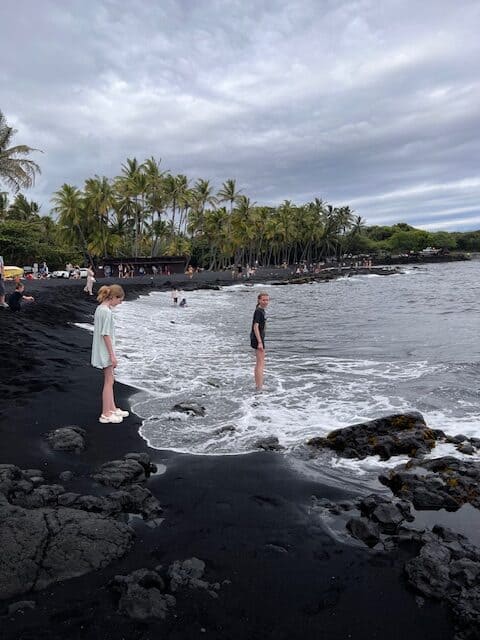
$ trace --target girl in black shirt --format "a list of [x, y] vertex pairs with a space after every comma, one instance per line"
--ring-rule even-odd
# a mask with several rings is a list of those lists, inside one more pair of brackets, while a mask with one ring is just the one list
[[251, 347], [256, 351], [256, 362], [254, 372], [255, 383], [257, 390], [261, 390], [263, 386], [265, 354], [265, 329], [266, 321], [265, 310], [269, 303], [269, 296], [265, 293], [260, 293], [257, 298], [257, 305], [253, 316], [252, 327], [250, 335]]

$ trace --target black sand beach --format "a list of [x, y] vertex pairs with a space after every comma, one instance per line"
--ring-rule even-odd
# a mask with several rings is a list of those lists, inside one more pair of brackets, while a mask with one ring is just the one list
[[[0, 313], [3, 347], [1, 384], [0, 463], [42, 471], [46, 483], [64, 485], [66, 492], [103, 497], [108, 490], [90, 476], [107, 461], [122, 459], [128, 452], [147, 453], [159, 470], [142, 483], [163, 506], [162, 521], [154, 526], [138, 517], [129, 518], [135, 534], [126, 552], [101, 568], [61, 582], [52, 581], [46, 588], [15, 595], [0, 602], [0, 636], [6, 640], [78, 638], [105, 639], [162, 638], [269, 639], [284, 640], [324, 638], [365, 640], [377, 639], [446, 640], [454, 636], [452, 615], [446, 605], [419, 599], [407, 586], [402, 567], [413, 550], [377, 551], [360, 544], [346, 545], [332, 538], [316, 512], [311, 510], [312, 496], [338, 503], [353, 498], [348, 492], [295, 474], [279, 453], [265, 451], [243, 456], [190, 456], [149, 449], [138, 433], [140, 419], [132, 415], [120, 425], [98, 424], [101, 375], [89, 366], [91, 336], [71, 323], [90, 321], [95, 308], [94, 299], [87, 299], [79, 282], [52, 281], [27, 283], [27, 290], [36, 296], [37, 302], [16, 315], [6, 310]], [[219, 584], [215, 589], [187, 588], [175, 592], [176, 602], [164, 619], [135, 620], [117, 611], [118, 596], [109, 586], [115, 575], [125, 575], [142, 568], [164, 567], [194, 557], [205, 561], [204, 582]], [[54, 429], [74, 424], [85, 430], [86, 449], [79, 453], [53, 451], [46, 441], [46, 434]], [[163, 279], [152, 284], [148, 280], [122, 282], [129, 300], [166, 284]], [[127, 406], [133, 390], [117, 384], [119, 406]], [[186, 290], [200, 284], [180, 277], [169, 278]], [[205, 274], [202, 287], [224, 283], [215, 275]], [[8, 605], [25, 600], [35, 603], [14, 613]], [[62, 484], [58, 475], [68, 469], [74, 478]], [[4, 540], [2, 554], [8, 554], [15, 540]]]

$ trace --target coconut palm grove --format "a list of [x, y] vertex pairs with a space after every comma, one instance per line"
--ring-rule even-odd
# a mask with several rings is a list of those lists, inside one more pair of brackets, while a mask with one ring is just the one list
[[347, 205], [333, 206], [319, 196], [306, 203], [296, 203], [286, 200], [276, 207], [257, 203], [244, 191], [234, 178], [228, 178], [219, 186], [207, 178], [189, 177], [164, 170], [161, 161], [152, 156], [142, 161], [128, 157], [113, 178], [92, 174], [82, 186], [63, 184], [52, 194], [50, 211], [43, 211], [23, 193], [32, 185], [41, 168], [33, 159], [39, 151], [25, 145], [12, 146], [15, 131], [0, 110], [0, 187], [7, 189], [0, 192], [0, 246], [6, 263], [21, 265], [44, 259], [54, 268], [62, 266], [66, 261], [95, 262], [108, 257], [178, 255], [186, 256], [193, 265], [212, 270], [226, 269], [233, 264], [260, 264], [265, 266], [340, 259], [346, 255], [394, 254], [434, 247], [456, 251], [480, 251], [480, 231], [458, 232], [428, 232], [400, 222], [392, 226], [369, 225]]

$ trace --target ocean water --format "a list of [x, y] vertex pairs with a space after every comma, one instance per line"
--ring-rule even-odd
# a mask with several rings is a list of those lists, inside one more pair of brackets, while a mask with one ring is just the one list
[[[324, 283], [283, 286], [257, 285], [250, 287], [240, 284], [217, 291], [204, 290], [186, 293], [188, 307], [173, 307], [169, 292], [157, 292], [120, 306], [116, 311], [119, 363], [117, 378], [141, 391], [133, 397], [133, 410], [145, 419], [140, 433], [152, 447], [196, 454], [240, 454], [255, 450], [255, 442], [265, 436], [277, 436], [291, 460], [300, 459], [303, 442], [313, 436], [325, 434], [331, 430], [398, 411], [419, 410], [429, 425], [451, 433], [480, 437], [480, 262], [405, 267], [402, 274], [389, 276], [357, 276]], [[272, 298], [267, 311], [266, 364], [265, 391], [256, 394], [253, 381], [254, 353], [249, 344], [249, 331], [258, 292], [267, 291]], [[357, 475], [376, 473], [381, 462], [374, 458], [363, 462], [338, 460], [332, 456], [330, 466]], [[194, 417], [172, 411], [174, 404], [185, 401], [199, 403], [207, 409], [205, 417]], [[458, 454], [454, 448], [443, 444], [434, 454]], [[398, 457], [380, 466], [399, 464]], [[314, 470], [315, 460], [307, 463]]]

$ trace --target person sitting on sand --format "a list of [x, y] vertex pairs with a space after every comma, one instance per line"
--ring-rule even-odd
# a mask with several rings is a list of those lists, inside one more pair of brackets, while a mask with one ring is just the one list
[[130, 412], [119, 409], [116, 405], [114, 397], [114, 370], [117, 366], [117, 360], [115, 352], [115, 330], [112, 309], [122, 303], [125, 295], [121, 286], [113, 284], [109, 286], [104, 285], [99, 290], [97, 297], [99, 304], [95, 312], [91, 360], [91, 364], [95, 367], [103, 370], [104, 378], [102, 397], [102, 412], [99, 419], [99, 423], [121, 423], [124, 417], [128, 416]]
[[186, 307], [187, 305], [187, 303], [186, 298], [182, 298], [182, 299], [179, 304], [180, 307]]
[[250, 338], [251, 346], [256, 352], [256, 362], [254, 370], [254, 377], [257, 390], [261, 390], [263, 386], [265, 355], [265, 331], [266, 319], [265, 310], [269, 303], [269, 295], [266, 293], [259, 293], [257, 300], [257, 305], [254, 313]]
[[24, 293], [25, 289], [24, 285], [20, 282], [18, 282], [15, 288], [15, 292], [10, 295], [8, 299], [8, 305], [12, 311], [21, 311], [21, 302], [34, 302], [34, 296], [26, 296]]

